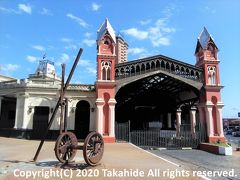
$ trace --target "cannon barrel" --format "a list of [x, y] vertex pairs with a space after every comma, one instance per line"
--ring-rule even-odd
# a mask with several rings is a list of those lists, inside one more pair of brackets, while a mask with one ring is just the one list
[[50, 128], [56, 115], [58, 109], [61, 104], [66, 91], [68, 87], [73, 74], [77, 65], [81, 55], [83, 51], [83, 50], [81, 47], [75, 59], [75, 60], [68, 77], [66, 82], [63, 88], [63, 89], [62, 93], [61, 93], [58, 101], [53, 112], [49, 122], [48, 125], [47, 129], [39, 145], [35, 155], [33, 159], [33, 161], [36, 161], [40, 152], [44, 142], [47, 136], [48, 131]]

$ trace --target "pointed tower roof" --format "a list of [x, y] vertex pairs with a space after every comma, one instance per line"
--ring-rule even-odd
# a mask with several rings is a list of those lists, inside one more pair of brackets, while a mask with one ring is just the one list
[[115, 32], [112, 27], [107, 17], [104, 22], [98, 30], [97, 33], [97, 41], [101, 39], [103, 35], [107, 32], [109, 33], [115, 43], [116, 43], [116, 37]]
[[[215, 45], [214, 40], [211, 35], [207, 30], [205, 26], [202, 32], [201, 32], [198, 38], [198, 40], [202, 48], [205, 49], [207, 48], [208, 42], [211, 40]], [[217, 47], [216, 44], [215, 46]]]
[[214, 44], [217, 49], [218, 49], [214, 41], [214, 40], [211, 35], [207, 30], [205, 26], [202, 32], [201, 32], [198, 38], [197, 45], [195, 50], [195, 54], [197, 53], [200, 47], [203, 49], [207, 49], [208, 44], [210, 41]]

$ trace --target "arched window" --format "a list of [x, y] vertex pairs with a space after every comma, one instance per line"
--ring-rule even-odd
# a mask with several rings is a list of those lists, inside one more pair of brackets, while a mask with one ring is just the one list
[[217, 84], [216, 83], [216, 68], [213, 66], [209, 66], [208, 69], [208, 84], [213, 85]]
[[110, 44], [107, 38], [104, 42], [105, 45], [109, 45]]
[[102, 80], [106, 80], [106, 69], [104, 67], [102, 70]]
[[109, 36], [107, 35], [105, 36], [104, 36], [102, 40], [103, 42], [103, 44], [108, 45], [112, 44], [111, 43], [111, 40]]
[[110, 76], [111, 72], [110, 73], [110, 68], [108, 68], [107, 71], [107, 76], [106, 80], [110, 80]]
[[111, 62], [109, 61], [103, 61], [101, 64], [102, 76], [102, 80], [110, 80], [111, 78]]
[[210, 57], [214, 57], [215, 59], [215, 49], [212, 44], [209, 44], [208, 49], [209, 53], [210, 52], [209, 56], [210, 54]]

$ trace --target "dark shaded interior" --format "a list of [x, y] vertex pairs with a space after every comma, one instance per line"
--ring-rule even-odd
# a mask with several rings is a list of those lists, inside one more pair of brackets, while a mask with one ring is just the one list
[[46, 132], [48, 126], [49, 114], [49, 107], [47, 106], [37, 106], [35, 107], [34, 107], [33, 124], [32, 139], [42, 139], [44, 135]]
[[86, 101], [82, 100], [77, 103], [75, 115], [75, 133], [78, 139], [85, 139], [89, 132], [90, 116], [90, 104]]
[[12, 128], [14, 127], [16, 111], [16, 98], [5, 98], [3, 99], [2, 100], [1, 108], [0, 123], [0, 128]]
[[[126, 122], [130, 120], [131, 126], [131, 130], [149, 130], [149, 122], [161, 122], [161, 129], [175, 129], [176, 111], [180, 106], [185, 105], [182, 109], [182, 124], [190, 124], [189, 115], [189, 110], [192, 105], [199, 99], [199, 91], [193, 87], [181, 81], [168, 76], [164, 74], [159, 74], [146, 77], [142, 79], [133, 82], [122, 87], [117, 93], [115, 98], [117, 102], [116, 107], [116, 122], [121, 123]], [[186, 100], [186, 97], [182, 98], [180, 94], [183, 92], [187, 92], [189, 95]], [[171, 126], [170, 128], [167, 121], [169, 112], [171, 115]], [[193, 96], [189, 94], [195, 94]]]

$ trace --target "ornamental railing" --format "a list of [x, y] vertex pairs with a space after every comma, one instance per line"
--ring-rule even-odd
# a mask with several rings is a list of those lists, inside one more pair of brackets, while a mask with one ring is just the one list
[[201, 68], [176, 60], [170, 58], [162, 55], [157, 55], [159, 56], [154, 56], [137, 60], [131, 61], [124, 63], [117, 64], [115, 67], [115, 79], [117, 80], [148, 73], [161, 70], [161, 71], [169, 73], [185, 78], [200, 82], [202, 82], [202, 77], [203, 71]]

